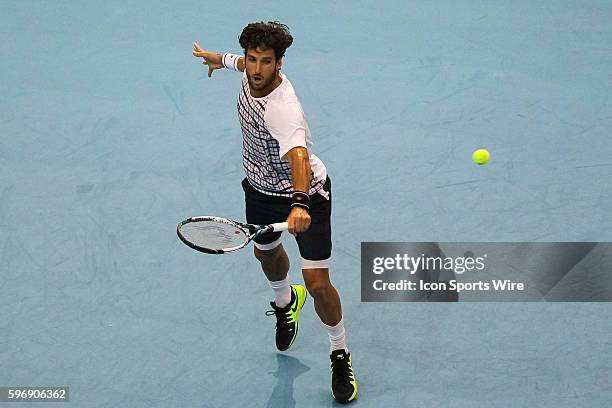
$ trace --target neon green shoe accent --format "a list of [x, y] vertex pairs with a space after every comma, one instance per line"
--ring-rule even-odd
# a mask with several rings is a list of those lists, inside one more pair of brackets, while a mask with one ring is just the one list
[[295, 328], [293, 332], [293, 336], [287, 348], [288, 349], [291, 347], [297, 337], [298, 331], [298, 315], [302, 308], [305, 303], [307, 296], [307, 292], [304, 286], [300, 285], [291, 285], [291, 289], [295, 297], [294, 301], [289, 305], [289, 311], [285, 313], [287, 317], [287, 321], [290, 323], [294, 323]]
[[291, 289], [294, 294], [296, 299], [290, 304], [289, 312], [287, 312], [287, 317], [294, 321], [297, 321], [299, 312], [302, 308], [305, 303], [307, 296], [307, 292], [304, 286], [300, 285], [291, 285]]

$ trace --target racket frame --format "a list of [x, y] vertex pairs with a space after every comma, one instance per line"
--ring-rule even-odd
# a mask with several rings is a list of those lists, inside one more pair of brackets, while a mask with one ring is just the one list
[[[247, 224], [221, 217], [211, 216], [196, 216], [188, 218], [177, 225], [177, 234], [179, 238], [184, 244], [197, 251], [210, 254], [221, 254], [238, 251], [248, 245], [252, 240], [265, 233], [286, 231], [288, 228], [287, 222], [264, 225]], [[181, 227], [190, 223], [202, 222], [204, 221], [212, 221], [227, 224], [240, 230], [245, 234], [246, 238], [245, 242], [238, 246], [221, 249], [212, 249], [199, 246], [186, 239], [181, 232]]]

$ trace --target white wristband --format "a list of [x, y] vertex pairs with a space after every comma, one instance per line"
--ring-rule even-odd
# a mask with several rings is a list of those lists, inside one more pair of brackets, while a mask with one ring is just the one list
[[230, 53], [225, 53], [222, 58], [222, 62], [225, 68], [234, 70], [235, 71], [239, 71], [238, 66], [238, 61], [240, 57], [239, 55]]

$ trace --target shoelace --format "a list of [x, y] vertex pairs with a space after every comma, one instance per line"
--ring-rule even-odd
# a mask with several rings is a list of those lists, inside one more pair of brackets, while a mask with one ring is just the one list
[[265, 315], [268, 316], [276, 315], [277, 321], [276, 326], [279, 327], [291, 328], [291, 325], [285, 311], [281, 309], [272, 309], [274, 310], [269, 310], [265, 312]]
[[332, 371], [334, 375], [343, 380], [351, 381], [352, 370], [350, 369], [349, 362], [348, 358], [341, 359], [337, 359], [332, 360]]

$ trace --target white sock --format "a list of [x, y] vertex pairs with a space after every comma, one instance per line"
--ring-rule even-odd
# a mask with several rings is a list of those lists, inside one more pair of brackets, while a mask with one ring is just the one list
[[290, 303], [291, 299], [291, 289], [289, 285], [288, 275], [285, 279], [277, 281], [269, 281], [271, 287], [274, 291], [275, 295], [275, 303], [277, 307], [282, 308], [286, 306]]
[[346, 338], [344, 324], [342, 317], [338, 324], [334, 326], [329, 326], [325, 324], [323, 325], [327, 328], [330, 341], [330, 354], [335, 350], [339, 350], [344, 349], [347, 354], [348, 350], [346, 343]]

